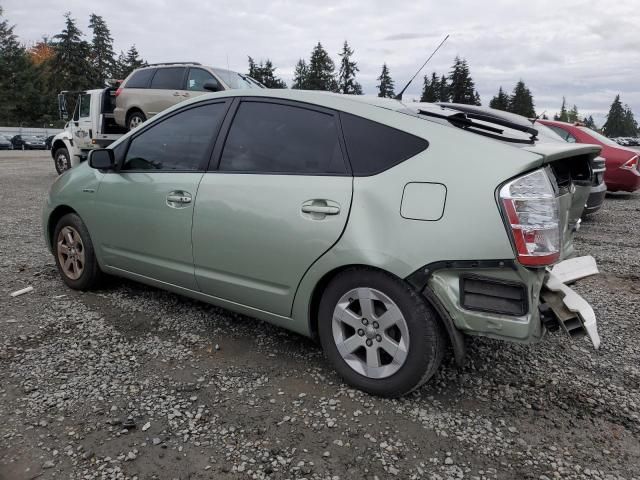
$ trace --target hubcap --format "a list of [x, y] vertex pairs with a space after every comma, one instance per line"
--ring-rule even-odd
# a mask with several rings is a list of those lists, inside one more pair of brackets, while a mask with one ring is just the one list
[[59, 170], [64, 171], [68, 169], [69, 168], [68, 163], [67, 157], [63, 154], [61, 153], [56, 158], [59, 169]]
[[79, 233], [73, 227], [67, 226], [60, 230], [57, 240], [57, 252], [59, 263], [64, 274], [69, 278], [76, 281], [83, 273], [85, 265], [85, 261], [84, 246]]
[[138, 115], [134, 115], [130, 120], [130, 125], [129, 123], [130, 129], [133, 129], [137, 127], [142, 123], [143, 123], [142, 118]]
[[380, 291], [369, 288], [358, 288], [348, 292], [341, 297], [334, 310], [332, 324], [332, 331], [335, 344], [344, 361], [356, 372], [369, 378], [379, 379], [391, 376], [399, 370], [406, 360], [409, 346], [409, 334], [407, 324], [399, 308], [390, 298]]

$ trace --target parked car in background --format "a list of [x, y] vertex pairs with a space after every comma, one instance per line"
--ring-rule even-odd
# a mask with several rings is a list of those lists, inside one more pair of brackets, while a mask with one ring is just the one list
[[611, 139], [579, 123], [574, 124], [549, 120], [539, 120], [539, 122], [550, 127], [570, 143], [580, 143], [600, 145], [602, 149], [601, 155], [606, 161], [606, 168], [604, 179], [607, 186], [607, 190], [612, 192], [621, 191], [634, 192], [640, 188], [640, 175], [639, 152], [635, 150], [621, 146]]
[[[43, 213], [43, 230], [63, 281], [71, 288], [84, 290], [96, 287], [102, 272], [135, 280], [225, 307], [318, 339], [333, 366], [351, 385], [376, 395], [399, 396], [416, 389], [436, 372], [449, 342], [458, 363], [464, 362], [466, 334], [527, 343], [541, 340], [548, 328], [587, 333], [596, 348], [600, 345], [593, 310], [568, 287], [560, 286], [546, 269], [572, 254], [570, 211], [582, 210], [591, 178], [590, 161], [601, 147], [539, 141], [534, 130], [492, 120], [478, 121], [457, 110], [413, 111], [398, 100], [295, 90], [254, 89], [207, 94], [172, 107], [122, 137], [107, 148], [90, 151], [88, 160], [62, 175], [52, 184]], [[586, 191], [572, 186], [586, 181]]]
[[52, 146], [53, 138], [54, 140], [55, 135], [51, 135], [45, 138], [45, 147], [47, 150], [51, 150]]
[[222, 91], [232, 89], [252, 89], [266, 88], [249, 76], [229, 70], [205, 66], [195, 62], [177, 63], [155, 64], [135, 70], [125, 79], [115, 93], [116, 101], [114, 112], [115, 122], [119, 125], [131, 130], [161, 111], [184, 100], [201, 95], [207, 92]]
[[[536, 119], [530, 119], [526, 117], [512, 113], [486, 107], [462, 104], [446, 103], [437, 103], [443, 108], [454, 109], [463, 112], [475, 113], [481, 115], [486, 115], [501, 120], [517, 123], [524, 127], [528, 127], [536, 129], [538, 137], [546, 141], [557, 142], [566, 142], [566, 140], [554, 130], [542, 124]], [[597, 156], [592, 159], [591, 164], [593, 175], [588, 198], [584, 206], [584, 210], [577, 216], [583, 216], [595, 213], [602, 207], [605, 199], [607, 188], [604, 180], [605, 166], [605, 159], [601, 156]]]
[[13, 149], [13, 145], [10, 138], [4, 135], [0, 135], [0, 150], [11, 150]]
[[34, 135], [19, 135], [14, 136], [11, 140], [14, 149], [33, 150], [41, 150], [45, 149], [44, 139]]

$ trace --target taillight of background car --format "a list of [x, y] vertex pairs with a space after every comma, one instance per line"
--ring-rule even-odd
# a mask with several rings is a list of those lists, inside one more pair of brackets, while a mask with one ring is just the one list
[[504, 211], [511, 229], [511, 233], [517, 252], [518, 261], [524, 266], [544, 266], [552, 264], [558, 261], [560, 255], [561, 235], [558, 210], [558, 202], [549, 178], [544, 170], [537, 170], [512, 181], [503, 186], [500, 190], [500, 197]]
[[639, 157], [640, 156], [636, 155], [622, 165], [621, 164], [620, 168], [630, 170], [640, 170], [639, 161]]

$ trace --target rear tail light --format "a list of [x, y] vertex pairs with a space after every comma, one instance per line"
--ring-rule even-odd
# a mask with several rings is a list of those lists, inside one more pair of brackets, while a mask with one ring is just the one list
[[122, 91], [123, 90], [122, 87], [119, 87], [115, 92], [115, 97], [119, 96], [119, 95]]
[[561, 234], [558, 209], [558, 202], [549, 178], [544, 170], [537, 170], [512, 181], [503, 186], [500, 190], [500, 199], [511, 230], [511, 234], [517, 251], [518, 262], [526, 266], [545, 266], [555, 263], [560, 257]]
[[630, 170], [638, 170], [639, 168], [639, 159], [638, 155], [636, 155], [622, 165], [620, 168]]

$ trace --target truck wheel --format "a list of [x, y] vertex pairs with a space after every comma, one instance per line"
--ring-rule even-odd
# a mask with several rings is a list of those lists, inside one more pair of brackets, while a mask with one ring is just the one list
[[404, 395], [419, 387], [434, 375], [441, 362], [446, 346], [446, 337], [435, 312], [424, 298], [403, 281], [385, 272], [366, 268], [353, 268], [338, 274], [327, 287], [320, 302], [318, 325], [320, 341], [326, 355], [340, 375], [351, 385], [369, 393], [386, 397], [396, 397]]
[[66, 147], [61, 147], [55, 150], [54, 157], [53, 155], [55, 167], [59, 175], [63, 173], [71, 168], [70, 156], [68, 151]]
[[70, 288], [78, 290], [88, 290], [96, 287], [100, 282], [102, 275], [88, 230], [78, 215], [70, 213], [61, 218], [56, 225], [52, 241], [56, 264], [63, 280]]
[[145, 116], [142, 112], [138, 111], [133, 111], [135, 112], [130, 113], [127, 119], [127, 126], [129, 130], [132, 130], [136, 128], [145, 121], [146, 121], [146, 117]]

